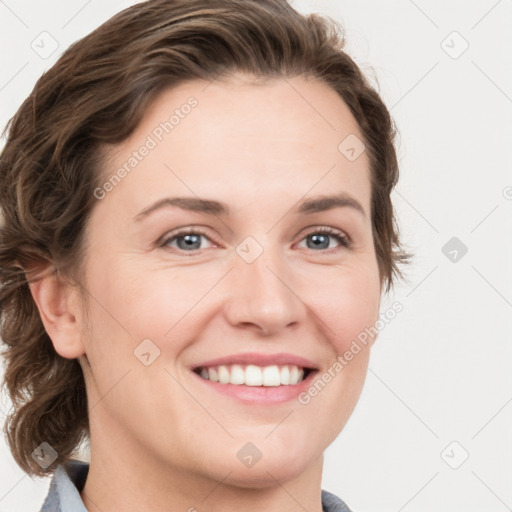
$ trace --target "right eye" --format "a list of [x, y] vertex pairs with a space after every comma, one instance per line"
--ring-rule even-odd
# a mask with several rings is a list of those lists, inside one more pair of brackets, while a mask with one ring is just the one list
[[208, 240], [213, 243], [206, 233], [197, 228], [184, 228], [170, 233], [163, 238], [159, 244], [159, 247], [164, 248], [168, 247], [181, 252], [194, 252], [202, 249], [201, 244], [201, 238]]

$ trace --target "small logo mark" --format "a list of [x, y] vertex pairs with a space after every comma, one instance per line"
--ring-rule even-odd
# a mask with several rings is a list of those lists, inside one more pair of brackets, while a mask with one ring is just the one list
[[451, 468], [455, 470], [464, 464], [469, 457], [469, 453], [461, 444], [456, 441], [452, 441], [449, 445], [444, 448], [440, 455], [443, 461]]
[[32, 41], [30, 46], [35, 53], [41, 58], [46, 60], [58, 49], [59, 45], [57, 41], [51, 34], [46, 31], [43, 31]]
[[42, 468], [46, 469], [57, 459], [58, 455], [57, 451], [53, 449], [51, 445], [46, 442], [42, 442], [32, 453], [31, 456]]
[[263, 248], [252, 236], [248, 236], [236, 247], [236, 251], [241, 258], [247, 263], [251, 263], [255, 261], [263, 252]]
[[456, 237], [452, 237], [442, 248], [441, 250], [448, 259], [454, 263], [458, 263], [464, 256], [468, 252], [468, 248], [460, 239]]
[[344, 155], [348, 160], [352, 162], [356, 160], [365, 150], [365, 145], [360, 138], [354, 134], [350, 134], [339, 144], [338, 149], [342, 155]]
[[134, 350], [134, 355], [140, 362], [146, 366], [150, 366], [160, 355], [161, 352], [157, 345], [149, 339], [144, 339]]
[[249, 468], [252, 468], [262, 457], [262, 453], [252, 442], [247, 442], [237, 453], [237, 458], [245, 465]]
[[469, 48], [469, 44], [467, 40], [457, 31], [453, 31], [441, 42], [440, 46], [445, 52], [449, 56], [453, 59], [457, 59]]
[[512, 186], [508, 186], [503, 189], [503, 195], [506, 200], [512, 200]]

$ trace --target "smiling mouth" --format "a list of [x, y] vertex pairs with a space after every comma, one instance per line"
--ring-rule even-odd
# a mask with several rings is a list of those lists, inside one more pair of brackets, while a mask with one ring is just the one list
[[254, 387], [271, 387], [295, 385], [306, 379], [316, 369], [302, 367], [295, 365], [279, 365], [259, 366], [250, 364], [246, 365], [238, 364], [230, 365], [218, 365], [206, 367], [197, 367], [192, 370], [204, 379], [222, 384], [227, 384], [242, 385]]

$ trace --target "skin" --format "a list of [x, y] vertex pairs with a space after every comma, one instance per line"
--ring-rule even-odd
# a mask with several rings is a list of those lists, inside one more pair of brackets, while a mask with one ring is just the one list
[[[365, 153], [350, 162], [337, 148], [349, 133], [362, 138], [358, 124], [341, 98], [325, 84], [300, 77], [256, 82], [254, 78], [238, 75], [211, 83], [192, 81], [161, 93], [151, 105], [135, 132], [121, 144], [108, 149], [103, 171], [106, 180], [140, 147], [156, 127], [193, 95], [199, 104], [119, 183], [95, 205], [87, 226], [82, 285], [88, 299], [84, 302], [77, 288], [52, 274], [31, 284], [32, 292], [56, 351], [65, 357], [79, 357], [85, 374], [90, 413], [91, 461], [89, 476], [81, 496], [89, 512], [194, 510], [225, 511], [321, 511], [321, 484], [323, 453], [345, 426], [361, 394], [368, 366], [371, 343], [358, 353], [307, 406], [294, 399], [279, 405], [244, 404], [207, 389], [191, 374], [190, 366], [209, 359], [242, 352], [287, 352], [309, 358], [325, 373], [360, 333], [379, 318], [381, 286], [371, 229], [369, 161]], [[226, 202], [232, 210], [230, 218], [168, 207], [135, 221], [138, 213], [164, 197], [198, 197]], [[307, 215], [292, 211], [305, 199], [344, 192], [361, 204], [366, 215], [349, 206]], [[148, 337], [160, 350], [160, 356], [147, 367], [133, 355], [137, 346]], [[201, 227], [205, 233], [190, 250], [171, 235], [182, 227]], [[235, 250], [248, 237], [254, 237], [264, 252], [249, 265]], [[328, 234], [319, 249], [308, 236], [328, 226], [351, 239], [350, 249]], [[235, 455], [248, 441], [257, 446], [263, 457], [249, 469]], [[157, 245], [166, 234], [168, 245]]]

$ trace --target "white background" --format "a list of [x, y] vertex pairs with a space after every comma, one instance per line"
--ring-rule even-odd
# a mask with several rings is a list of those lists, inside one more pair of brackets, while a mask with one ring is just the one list
[[[512, 344], [512, 0], [458, 1], [395, 0], [391, 1], [295, 0], [292, 5], [303, 13], [315, 11], [328, 14], [345, 25], [349, 52], [378, 87], [400, 130], [401, 179], [393, 195], [404, 243], [417, 255], [404, 282], [383, 302], [382, 311], [395, 299], [401, 302], [404, 310], [383, 329], [372, 353], [368, 378], [358, 406], [341, 435], [326, 451], [322, 487], [340, 496], [355, 512], [470, 511], [503, 512], [512, 508]], [[134, 1], [98, 0], [49, 1], [0, 0], [0, 126], [4, 126], [30, 91], [39, 75], [52, 64], [67, 46]], [[0, 447], [0, 512], [39, 511], [50, 480], [29, 478], [17, 467], [2, 440]], [[60, 45], [54, 54], [44, 60], [30, 46], [43, 30], [48, 32]], [[457, 237], [469, 251], [454, 263], [441, 250], [452, 237]], [[466, 454], [470, 457], [457, 469], [452, 469]], [[10, 406], [3, 401], [0, 421]]]

